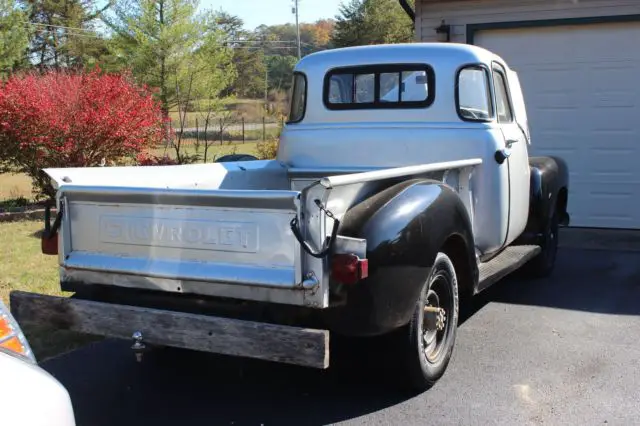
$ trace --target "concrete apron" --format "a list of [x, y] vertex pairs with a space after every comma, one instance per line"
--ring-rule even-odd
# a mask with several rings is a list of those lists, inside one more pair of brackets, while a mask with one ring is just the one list
[[640, 252], [640, 230], [624, 229], [581, 228], [575, 227], [566, 227], [559, 230], [559, 247], [599, 250], [630, 251], [635, 251]]

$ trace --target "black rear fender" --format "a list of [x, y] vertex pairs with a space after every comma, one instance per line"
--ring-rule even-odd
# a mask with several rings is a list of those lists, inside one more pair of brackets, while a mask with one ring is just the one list
[[457, 194], [449, 187], [439, 182], [427, 180], [410, 180], [395, 185], [380, 192], [356, 205], [344, 215], [339, 234], [367, 240], [367, 257], [369, 261], [369, 277], [353, 286], [335, 288], [346, 301], [344, 305], [327, 310], [327, 320], [333, 330], [341, 334], [358, 335], [370, 335], [381, 334], [408, 323], [414, 310], [420, 290], [430, 271], [437, 253], [445, 248], [451, 251], [450, 256], [465, 279], [460, 285], [472, 287], [477, 281], [477, 270], [471, 223], [466, 210]]
[[529, 161], [531, 174], [530, 183], [530, 202], [528, 223], [524, 232], [516, 243], [523, 244], [538, 244], [538, 237], [543, 232], [554, 212], [558, 212], [560, 225], [567, 226], [571, 221], [567, 210], [569, 181], [569, 174], [567, 164], [563, 159], [556, 157], [531, 157]]

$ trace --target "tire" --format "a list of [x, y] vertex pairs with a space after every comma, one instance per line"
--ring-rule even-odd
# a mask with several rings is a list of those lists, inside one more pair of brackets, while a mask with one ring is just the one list
[[542, 250], [539, 254], [526, 265], [524, 269], [527, 277], [532, 278], [543, 278], [551, 275], [555, 267], [559, 240], [559, 215], [556, 209], [549, 220], [544, 230], [540, 245]]
[[253, 161], [258, 160], [256, 157], [248, 154], [228, 154], [230, 155], [225, 155], [215, 160], [216, 163], [225, 162], [246, 161]]
[[[459, 316], [459, 301], [458, 284], [454, 266], [450, 258], [445, 253], [438, 253], [430, 273], [422, 289], [412, 317], [409, 323], [398, 331], [396, 345], [393, 349], [399, 364], [400, 373], [397, 377], [401, 382], [401, 387], [420, 392], [428, 390], [444, 375], [450, 361], [454, 348]], [[430, 328], [425, 322], [424, 310], [427, 305], [436, 306], [444, 309], [446, 318], [443, 329], [439, 331]]]

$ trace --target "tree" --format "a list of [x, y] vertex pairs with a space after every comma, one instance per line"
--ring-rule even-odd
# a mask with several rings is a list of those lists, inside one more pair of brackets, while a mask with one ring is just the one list
[[235, 39], [241, 37], [244, 33], [244, 28], [243, 30], [244, 23], [242, 19], [236, 16], [227, 13], [223, 11], [218, 11], [213, 14], [214, 19], [216, 28], [220, 31], [227, 36], [228, 39]]
[[340, 14], [336, 18], [335, 28], [332, 37], [332, 43], [337, 47], [343, 47], [360, 45], [409, 42], [413, 40], [413, 23], [395, 0], [351, 0], [340, 5]]
[[28, 41], [28, 32], [25, 23], [27, 17], [23, 10], [18, 9], [14, 0], [0, 0], [0, 78], [6, 76], [12, 72], [18, 64], [25, 60]]
[[234, 87], [236, 95], [241, 98], [259, 98], [264, 96], [265, 86], [265, 80], [267, 71], [264, 52], [259, 46], [255, 47], [251, 47], [246, 45], [238, 45], [233, 47], [233, 62], [237, 70], [238, 76]]
[[82, 167], [97, 166], [107, 161], [117, 161], [123, 158], [131, 158], [160, 142], [163, 130], [160, 106], [147, 88], [135, 85], [127, 74], [114, 75], [102, 74], [98, 69], [90, 72], [73, 73], [66, 71], [50, 71], [44, 74], [31, 73], [11, 76], [0, 88], [0, 171], [7, 172], [25, 173], [31, 177], [40, 195], [54, 196], [55, 192], [40, 172], [43, 167]]
[[269, 56], [267, 60], [269, 83], [269, 88], [281, 91], [288, 91], [291, 87], [293, 74], [293, 70], [297, 62], [297, 57], [293, 56]]
[[236, 80], [222, 95], [227, 96], [235, 95], [241, 97], [260, 97], [264, 92], [266, 66], [264, 62], [264, 53], [258, 44], [260, 38], [254, 33], [244, 30], [244, 23], [242, 19], [222, 11], [212, 14], [215, 27], [224, 37], [224, 45], [233, 51], [232, 58]]
[[103, 20], [114, 33], [111, 48], [122, 67], [130, 67], [135, 77], [141, 82], [159, 89], [159, 96], [163, 112], [167, 117], [171, 107], [176, 105], [176, 97], [177, 89], [175, 83], [181, 68], [189, 59], [202, 33], [202, 23], [195, 18], [197, 4], [195, 0], [115, 0], [111, 13], [104, 15]]
[[30, 56], [35, 65], [40, 68], [67, 68], [82, 67], [95, 64], [99, 58], [107, 53], [105, 40], [96, 31], [97, 19], [109, 5], [98, 8], [96, 0], [18, 0], [29, 9], [29, 20], [33, 28], [33, 32], [30, 42]]
[[206, 163], [209, 144], [207, 134], [211, 121], [222, 114], [226, 103], [223, 95], [235, 79], [236, 71], [233, 61], [233, 52], [225, 46], [226, 33], [218, 28], [216, 14], [208, 13], [202, 19], [202, 33], [199, 38], [201, 42], [190, 57], [176, 77], [176, 94], [180, 129], [177, 137], [173, 144], [179, 163], [184, 162], [180, 149], [185, 126], [186, 114], [193, 102], [197, 99], [199, 112], [204, 121], [204, 159]]
[[190, 162], [196, 159], [181, 152], [185, 130], [187, 113], [195, 103], [204, 102], [208, 111], [218, 110], [212, 106], [235, 77], [231, 50], [224, 44], [229, 35], [220, 27], [224, 24], [230, 31], [238, 25], [231, 16], [208, 12], [196, 17], [196, 0], [117, 0], [112, 11], [104, 19], [114, 32], [112, 47], [123, 65], [130, 66], [134, 75], [142, 82], [158, 88], [158, 95], [164, 113], [167, 118], [170, 110], [177, 110], [178, 119], [175, 137], [169, 141], [179, 163]]
[[236, 36], [242, 27], [242, 20], [229, 15], [216, 13], [207, 15], [205, 23], [207, 30], [202, 46], [196, 53], [197, 61], [203, 65], [203, 73], [198, 79], [196, 90], [200, 100], [200, 109], [199, 113], [204, 125], [204, 156], [203, 161], [208, 162], [208, 151], [212, 143], [208, 138], [208, 131], [216, 117], [221, 121], [225, 116], [225, 107], [230, 98], [227, 94], [229, 88], [237, 77], [237, 71], [233, 61], [234, 57], [233, 51], [226, 46], [226, 40], [231, 36]]
[[331, 35], [334, 29], [335, 21], [328, 19], [323, 20], [319, 20], [313, 24], [303, 24], [302, 27], [309, 30], [312, 34], [313, 43], [320, 49], [325, 49], [330, 47], [331, 39]]

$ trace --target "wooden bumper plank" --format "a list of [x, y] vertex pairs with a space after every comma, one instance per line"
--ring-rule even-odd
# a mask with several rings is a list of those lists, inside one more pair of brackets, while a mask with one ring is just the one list
[[109, 337], [129, 339], [135, 331], [141, 331], [145, 343], [190, 349], [227, 355], [253, 358], [322, 369], [329, 367], [329, 331], [310, 329], [209, 316], [82, 300], [14, 291], [10, 295], [11, 311], [19, 323], [47, 324], [56, 328]]

